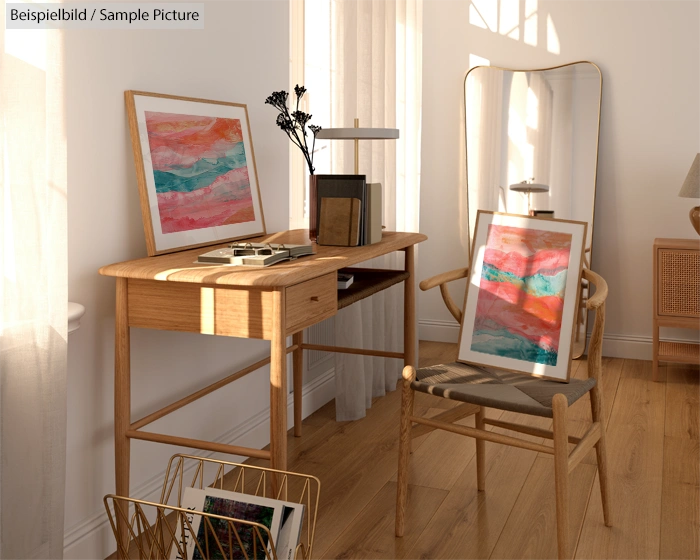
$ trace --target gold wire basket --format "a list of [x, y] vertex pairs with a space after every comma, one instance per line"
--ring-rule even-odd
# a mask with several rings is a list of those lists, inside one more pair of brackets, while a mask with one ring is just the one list
[[[287, 560], [307, 560], [311, 558], [320, 490], [320, 480], [313, 476], [177, 453], [169, 460], [159, 503], [112, 495], [104, 496], [104, 503], [117, 544], [118, 557], [122, 559], [136, 558], [140, 560], [173, 559], [191, 560], [200, 558], [204, 559]], [[266, 526], [255, 522], [185, 509], [181, 507], [184, 489], [188, 486], [204, 490], [206, 480], [213, 480], [209, 487], [304, 504], [305, 510], [300, 541], [295, 550], [294, 559], [279, 557], [271, 534]], [[201, 516], [199, 539], [195, 539], [195, 546], [192, 558], [188, 558], [185, 535], [194, 535], [194, 518]]]

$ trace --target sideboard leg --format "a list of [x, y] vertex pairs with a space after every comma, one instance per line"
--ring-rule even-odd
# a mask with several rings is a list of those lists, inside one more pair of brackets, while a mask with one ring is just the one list
[[657, 382], [659, 381], [659, 327], [658, 322], [655, 318], [653, 321], [653, 345], [652, 349], [653, 353], [652, 364], [652, 381]]

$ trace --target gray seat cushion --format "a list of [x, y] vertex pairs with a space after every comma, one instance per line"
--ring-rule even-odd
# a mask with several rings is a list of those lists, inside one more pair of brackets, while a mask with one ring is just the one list
[[596, 380], [591, 378], [584, 380], [572, 379], [567, 383], [544, 380], [524, 374], [456, 362], [418, 369], [416, 379], [412, 384], [413, 389], [445, 398], [451, 399], [488, 407], [552, 418], [552, 397], [558, 393], [564, 394], [570, 406], [595, 386]]

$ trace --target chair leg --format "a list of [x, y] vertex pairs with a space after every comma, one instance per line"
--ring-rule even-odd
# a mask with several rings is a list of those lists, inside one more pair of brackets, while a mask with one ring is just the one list
[[603, 416], [602, 395], [598, 386], [594, 386], [591, 392], [591, 402], [592, 418], [594, 422], [599, 422], [601, 431], [599, 440], [595, 446], [597, 459], [601, 496], [605, 526], [612, 527], [610, 501], [609, 479], [607, 465], [606, 436], [606, 428]]
[[[485, 440], [476, 438], [476, 458], [477, 480], [477, 488], [480, 492], [485, 490], [485, 478], [486, 474], [485, 465]], [[484, 421], [485, 417], [485, 412], [484, 407], [480, 407], [475, 416], [475, 426], [477, 430], [485, 430], [485, 425]]]
[[568, 402], [563, 394], [556, 394], [553, 398], [553, 433], [556, 503], [558, 555], [560, 559], [569, 559], [569, 521], [568, 450], [567, 417]]
[[414, 393], [411, 387], [411, 383], [415, 378], [416, 373], [414, 367], [410, 366], [406, 366], [403, 371], [400, 430], [398, 471], [395, 533], [397, 537], [402, 537], [404, 533], [405, 523], [405, 512], [407, 499], [409, 458], [411, 449], [411, 424], [410, 417], [413, 413]]

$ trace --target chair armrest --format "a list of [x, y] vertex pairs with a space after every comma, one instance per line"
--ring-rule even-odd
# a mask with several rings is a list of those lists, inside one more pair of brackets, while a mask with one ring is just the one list
[[452, 299], [447, 288], [447, 283], [458, 279], [467, 277], [469, 273], [469, 267], [454, 270], [443, 273], [422, 281], [419, 285], [422, 291], [428, 290], [436, 286], [440, 287], [441, 295], [445, 304], [449, 311], [459, 324], [462, 319], [462, 312]]
[[598, 309], [606, 300], [608, 293], [608, 287], [606, 281], [601, 276], [589, 269], [584, 268], [582, 271], [583, 277], [590, 282], [589, 283], [594, 285], [596, 289], [595, 294], [591, 297], [589, 297], [586, 303], [586, 308], [590, 310], [593, 309]]
[[587, 299], [586, 306], [587, 310], [595, 310], [595, 318], [588, 349], [588, 376], [597, 380], [600, 384], [603, 370], [602, 365], [602, 353], [603, 337], [605, 318], [605, 303], [608, 293], [608, 287], [606, 281], [599, 275], [589, 269], [584, 268], [582, 272], [584, 278], [596, 288], [595, 294]]
[[462, 268], [442, 273], [422, 281], [419, 286], [422, 291], [428, 290], [445, 283], [467, 277], [470, 269], [468, 268]]

